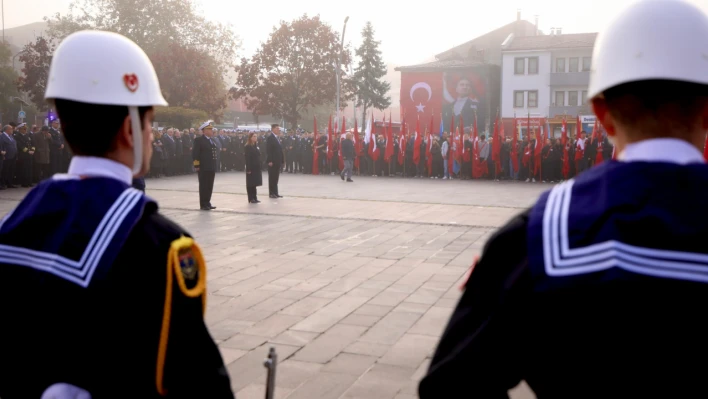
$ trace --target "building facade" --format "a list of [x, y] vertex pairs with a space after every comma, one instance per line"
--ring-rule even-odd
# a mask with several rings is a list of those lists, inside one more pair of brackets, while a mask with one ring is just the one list
[[536, 25], [521, 19], [521, 15], [517, 13], [517, 20], [435, 56], [436, 60], [425, 64], [399, 67], [395, 70], [401, 72], [400, 106], [408, 124], [420, 118], [421, 126], [428, 126], [432, 118], [435, 131], [455, 131], [460, 125], [469, 130], [475, 122], [480, 133], [490, 132], [493, 122], [500, 111], [500, 99], [502, 52], [502, 44], [509, 35], [522, 36], [539, 34]]
[[550, 35], [517, 37], [511, 34], [502, 45], [501, 113], [506, 128], [513, 128], [515, 119], [522, 127], [522, 134], [526, 133], [528, 121], [534, 126], [544, 119], [548, 122], [552, 135], [560, 137], [560, 127], [565, 117], [570, 131], [574, 131], [577, 118], [581, 118], [582, 129], [587, 129], [587, 124], [582, 121], [594, 120], [587, 99], [587, 93], [593, 48], [597, 33], [561, 34], [554, 32]]

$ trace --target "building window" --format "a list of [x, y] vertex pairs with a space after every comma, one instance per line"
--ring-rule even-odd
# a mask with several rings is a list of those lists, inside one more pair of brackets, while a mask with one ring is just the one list
[[583, 57], [582, 60], [582, 71], [590, 71], [591, 67], [591, 57]]
[[555, 94], [555, 106], [560, 107], [566, 106], [565, 105], [565, 92], [563, 91], [556, 91]]
[[538, 74], [538, 64], [539, 60], [538, 57], [532, 57], [528, 58], [528, 73], [531, 74]]
[[557, 58], [556, 61], [556, 73], [564, 73], [565, 71], [565, 58]]
[[523, 108], [524, 106], [524, 91], [514, 91], [514, 107], [517, 108]]
[[528, 91], [528, 107], [531, 108], [537, 108], [538, 106], [538, 91]]
[[515, 72], [514, 70], [515, 75], [521, 75], [525, 74], [525, 58], [515, 58]]
[[579, 58], [577, 57], [573, 57], [569, 58], [569, 72], [579, 72]]
[[585, 106], [586, 104], [587, 106], [587, 100], [588, 92], [586, 91], [582, 91], [581, 94], [581, 105]]
[[578, 92], [576, 91], [569, 91], [568, 94], [568, 105], [571, 106], [577, 106], [578, 104]]

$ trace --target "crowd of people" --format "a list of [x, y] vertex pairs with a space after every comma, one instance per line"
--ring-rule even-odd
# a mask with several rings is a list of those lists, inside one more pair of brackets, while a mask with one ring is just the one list
[[[392, 144], [388, 145], [385, 134], [373, 135], [369, 141], [364, 133], [355, 134], [352, 128], [350, 132], [355, 154], [353, 172], [359, 176], [394, 176], [439, 179], [462, 179], [513, 180], [531, 182], [557, 182], [571, 178], [595, 164], [612, 158], [613, 147], [605, 134], [598, 131], [589, 135], [584, 131], [569, 136], [564, 147], [560, 138], [544, 139], [533, 133], [515, 141], [510, 136], [499, 137], [498, 157], [494, 156], [493, 138], [481, 135], [476, 139], [466, 129], [461, 141], [459, 135], [447, 133], [433, 135], [423, 134], [418, 140], [415, 134], [391, 134]], [[339, 134], [328, 135], [298, 130], [284, 134], [281, 138], [285, 161], [282, 171], [291, 173], [330, 175], [341, 174], [345, 169], [346, 154], [340, 154], [340, 148], [346, 137]], [[170, 128], [154, 132], [153, 153], [150, 176], [155, 177], [181, 175], [193, 172], [192, 151], [194, 139], [201, 134], [198, 129], [182, 130]], [[262, 170], [267, 170], [266, 141], [269, 133], [217, 128], [211, 138], [218, 149], [217, 172], [245, 170], [245, 148], [249, 132], [256, 135]], [[568, 161], [564, 169], [564, 159], [567, 155]]]
[[71, 159], [71, 152], [65, 145], [63, 136], [59, 133], [59, 121], [53, 120], [50, 126], [39, 127], [35, 124], [29, 129], [27, 123], [21, 123], [11, 122], [3, 127], [3, 131], [0, 135], [0, 190], [21, 187], [32, 187], [42, 180], [56, 173], [66, 173]]
[[[560, 138], [543, 139], [539, 150], [536, 136], [532, 135], [517, 140], [516, 149], [511, 137], [502, 137], [497, 161], [493, 155], [493, 139], [481, 134], [476, 141], [466, 129], [462, 139], [456, 134], [424, 135], [419, 141], [413, 133], [404, 138], [394, 132], [388, 158], [386, 134], [372, 135], [375, 139], [369, 141], [363, 132], [352, 136], [355, 155], [353, 173], [359, 176], [392, 176], [440, 179], [471, 179], [512, 180], [532, 182], [557, 182], [571, 178], [595, 164], [612, 158], [613, 148], [606, 135], [601, 133], [588, 135], [582, 130], [579, 138], [572, 134], [566, 144], [569, 161], [565, 170], [563, 166], [564, 150]], [[56, 119], [48, 126], [28, 128], [26, 123], [6, 125], [0, 138], [0, 189], [32, 186], [55, 173], [66, 173], [71, 157], [71, 151], [64, 146], [63, 138], [59, 131], [59, 123]], [[282, 171], [289, 173], [332, 175], [341, 174], [345, 168], [345, 157], [340, 157], [340, 148], [345, 136], [320, 134], [297, 129], [281, 136], [285, 162]], [[155, 178], [190, 174], [195, 172], [192, 152], [195, 138], [201, 135], [199, 129], [164, 128], [153, 131], [153, 154], [149, 176]], [[248, 133], [255, 133], [263, 171], [267, 170], [266, 143], [268, 132], [250, 132], [232, 129], [215, 130], [212, 139], [218, 149], [217, 172], [232, 171], [245, 171], [246, 159], [244, 155]]]

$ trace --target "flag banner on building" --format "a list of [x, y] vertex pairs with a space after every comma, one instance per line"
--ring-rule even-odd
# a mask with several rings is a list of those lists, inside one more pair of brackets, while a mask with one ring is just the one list
[[414, 115], [424, 118], [434, 118], [442, 127], [442, 131], [449, 132], [454, 131], [454, 126], [450, 127], [451, 121], [460, 117], [469, 124], [474, 120], [474, 113], [477, 112], [480, 126], [484, 127], [487, 123], [489, 112], [489, 104], [486, 97], [488, 92], [486, 84], [489, 80], [490, 69], [485, 67], [458, 70], [454, 72], [401, 72], [401, 103], [402, 111], [409, 116]]

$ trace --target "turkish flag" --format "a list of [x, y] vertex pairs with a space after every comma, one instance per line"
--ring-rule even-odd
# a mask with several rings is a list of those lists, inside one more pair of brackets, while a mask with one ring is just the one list
[[400, 103], [403, 114], [410, 120], [413, 118], [433, 118], [438, 121], [441, 117], [443, 100], [443, 81], [442, 72], [401, 72], [401, 79]]

